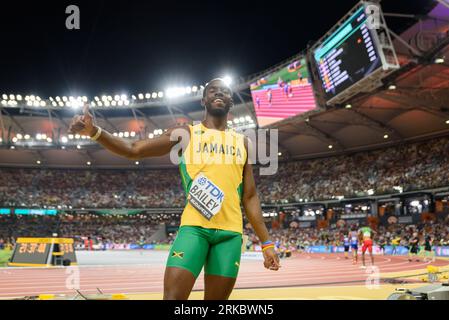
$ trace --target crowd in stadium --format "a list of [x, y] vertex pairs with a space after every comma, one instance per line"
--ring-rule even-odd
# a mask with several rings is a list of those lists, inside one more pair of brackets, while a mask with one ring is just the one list
[[[375, 194], [396, 193], [398, 185], [405, 191], [449, 185], [449, 137], [430, 141], [405, 145], [379, 150], [319, 159], [280, 163], [278, 173], [273, 176], [259, 176], [259, 170], [254, 170], [259, 195], [263, 203], [275, 203], [296, 202], [306, 198], [310, 201], [330, 199], [340, 196], [350, 197], [367, 195], [369, 190]], [[186, 203], [179, 174], [176, 169], [154, 170], [97, 170], [23, 169], [2, 168], [0, 176], [0, 207], [22, 207], [87, 208], [122, 208], [181, 207]]]
[[[28, 216], [0, 215], [0, 247], [7, 243], [13, 243], [20, 236], [48, 237], [56, 233], [61, 237], [70, 237], [75, 239], [77, 246], [83, 248], [85, 239], [94, 239], [96, 244], [100, 243], [107, 244], [152, 244], [161, 243], [170, 244], [176, 238], [176, 233], [172, 233], [164, 240], [155, 240], [151, 237], [164, 224], [174, 226], [179, 224], [179, 214], [159, 214], [109, 215], [87, 214], [63, 214], [55, 216]], [[332, 225], [328, 228], [321, 229], [315, 228], [303, 228], [287, 226], [279, 226], [273, 229], [268, 222], [270, 233], [279, 250], [302, 251], [313, 245], [336, 246], [342, 246], [344, 236], [348, 234], [350, 228], [358, 229], [361, 225], [340, 226]], [[423, 242], [428, 235], [432, 238], [434, 246], [449, 246], [449, 215], [443, 220], [426, 222], [415, 225], [392, 224], [387, 226], [380, 225], [375, 228], [377, 232], [374, 238], [375, 243], [384, 243], [389, 246], [396, 239], [399, 245], [407, 246], [409, 240], [416, 231]], [[255, 246], [260, 244], [250, 225], [245, 223], [244, 234], [249, 235], [248, 249], [254, 249]]]

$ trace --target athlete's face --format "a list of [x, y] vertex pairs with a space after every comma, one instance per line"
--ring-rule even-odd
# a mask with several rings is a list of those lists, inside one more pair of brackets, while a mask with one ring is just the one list
[[230, 109], [233, 105], [232, 93], [230, 89], [223, 81], [219, 80], [214, 80], [208, 84], [204, 98], [202, 100], [202, 105], [206, 108], [207, 112], [213, 116], [219, 117], [223, 117], [227, 115]]

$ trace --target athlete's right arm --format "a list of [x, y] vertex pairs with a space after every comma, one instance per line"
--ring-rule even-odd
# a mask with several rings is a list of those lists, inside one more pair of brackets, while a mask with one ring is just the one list
[[[173, 146], [174, 146], [181, 141], [183, 137], [189, 138], [189, 130], [187, 126], [182, 126], [180, 127], [175, 127], [166, 131], [162, 135], [152, 139], [145, 139], [132, 142], [122, 138], [113, 135], [102, 129], [101, 133], [96, 141], [108, 150], [118, 155], [129, 159], [136, 160], [148, 157], [155, 157], [162, 156], [170, 152]], [[99, 129], [93, 122], [93, 118], [89, 111], [87, 103], [84, 107], [84, 114], [75, 116], [70, 124], [69, 133], [85, 135], [92, 137], [96, 135]]]

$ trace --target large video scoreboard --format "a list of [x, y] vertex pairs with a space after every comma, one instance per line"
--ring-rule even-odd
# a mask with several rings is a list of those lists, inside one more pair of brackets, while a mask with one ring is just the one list
[[[374, 86], [379, 86], [379, 80], [385, 76], [387, 71], [399, 67], [393, 47], [388, 45], [389, 51], [384, 50], [379, 35], [383, 37], [383, 43], [389, 43], [390, 39], [385, 25], [379, 4], [375, 4], [368, 2], [361, 2], [325, 36], [313, 46], [309, 55], [318, 74], [319, 84], [315, 89], [321, 92], [327, 104], [333, 104], [341, 102], [359, 92], [369, 92]], [[369, 80], [372, 75], [372, 81], [361, 84], [361, 80]], [[393, 60], [386, 56], [389, 52], [393, 55]], [[347, 93], [352, 88], [353, 94]]]
[[305, 57], [301, 56], [292, 61], [272, 71], [265, 74], [251, 83], [250, 88], [256, 115], [259, 126], [264, 127], [282, 120], [291, 117], [307, 112], [316, 108], [316, 103], [311, 83], [309, 77], [309, 73]]

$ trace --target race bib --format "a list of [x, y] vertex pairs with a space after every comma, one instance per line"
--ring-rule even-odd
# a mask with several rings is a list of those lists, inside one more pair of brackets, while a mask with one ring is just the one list
[[202, 174], [199, 174], [193, 181], [189, 192], [188, 199], [191, 205], [201, 213], [205, 218], [209, 220], [219, 212], [221, 208], [224, 198], [224, 193], [210, 180]]

